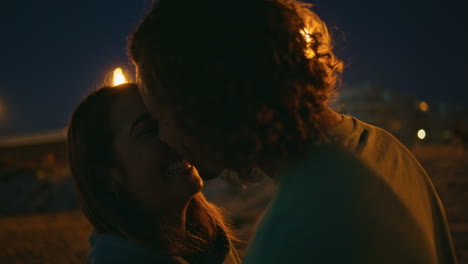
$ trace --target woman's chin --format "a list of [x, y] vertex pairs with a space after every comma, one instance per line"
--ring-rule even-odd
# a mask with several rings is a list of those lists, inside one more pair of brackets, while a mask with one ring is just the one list
[[184, 196], [188, 196], [190, 197], [202, 191], [203, 185], [203, 181], [200, 176], [197, 169], [191, 165], [190, 168], [183, 172], [179, 173], [171, 174], [167, 174], [167, 181], [170, 188], [180, 195]]
[[201, 184], [194, 184], [192, 190], [192, 195], [195, 195], [201, 192], [203, 188], [203, 183], [199, 183]]
[[191, 183], [194, 194], [198, 193], [199, 192], [203, 189], [204, 184], [202, 179], [198, 173], [197, 169], [194, 166], [193, 171], [193, 172], [190, 177], [190, 183]]

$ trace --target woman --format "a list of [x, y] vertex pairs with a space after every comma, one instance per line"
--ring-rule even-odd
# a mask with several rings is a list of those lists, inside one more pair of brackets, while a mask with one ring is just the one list
[[160, 140], [158, 134], [158, 122], [152, 118], [145, 108], [135, 84], [125, 84], [115, 87], [104, 87], [89, 95], [76, 109], [70, 121], [67, 141], [70, 166], [77, 188], [83, 211], [95, 229], [90, 238], [91, 249], [90, 256], [91, 262], [96, 264], [103, 263], [240, 263], [238, 256], [230, 242], [232, 234], [219, 209], [207, 201], [201, 191], [203, 184], [196, 168], [185, 161]]

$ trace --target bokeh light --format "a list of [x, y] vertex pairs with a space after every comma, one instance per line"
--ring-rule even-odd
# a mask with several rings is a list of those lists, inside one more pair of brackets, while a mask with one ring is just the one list
[[419, 103], [419, 109], [423, 112], [427, 112], [429, 109], [429, 105], [426, 103], [428, 102], [422, 101]]
[[424, 129], [420, 129], [417, 133], [418, 138], [421, 140], [423, 140], [426, 136], [426, 131]]

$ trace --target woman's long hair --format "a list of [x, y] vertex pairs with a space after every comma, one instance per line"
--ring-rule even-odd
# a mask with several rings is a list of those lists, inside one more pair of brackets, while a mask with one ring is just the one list
[[[108, 172], [109, 168], [120, 166], [113, 145], [114, 134], [110, 124], [110, 109], [115, 99], [128, 89], [137, 89], [136, 84], [126, 84], [116, 87], [104, 87], [92, 93], [83, 100], [74, 111], [69, 124], [67, 139], [67, 147], [70, 166], [77, 190], [83, 212], [94, 227], [97, 232], [116, 235], [131, 240], [141, 242], [147, 246], [166, 254], [175, 255], [189, 254], [197, 250], [202, 250], [210, 245], [220, 233], [226, 234], [228, 238], [234, 238], [232, 231], [226, 223], [225, 219], [219, 208], [207, 201], [201, 192], [195, 195], [189, 203], [187, 211], [187, 235], [168, 229], [163, 222], [148, 222], [142, 210], [128, 198], [116, 196], [111, 187], [112, 181]], [[156, 231], [160, 236], [159, 238], [151, 237], [154, 233], [147, 230]], [[164, 245], [157, 244], [161, 239], [170, 242]]]

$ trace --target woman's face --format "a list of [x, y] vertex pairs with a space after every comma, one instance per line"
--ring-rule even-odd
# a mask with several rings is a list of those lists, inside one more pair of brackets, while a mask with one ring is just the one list
[[111, 122], [114, 133], [114, 146], [120, 166], [112, 170], [112, 177], [118, 190], [124, 191], [145, 208], [151, 210], [156, 210], [179, 205], [183, 205], [194, 195], [202, 189], [203, 183], [198, 173], [197, 169], [184, 160], [159, 139], [158, 123], [147, 111], [137, 90], [129, 88], [114, 101], [111, 110]]

